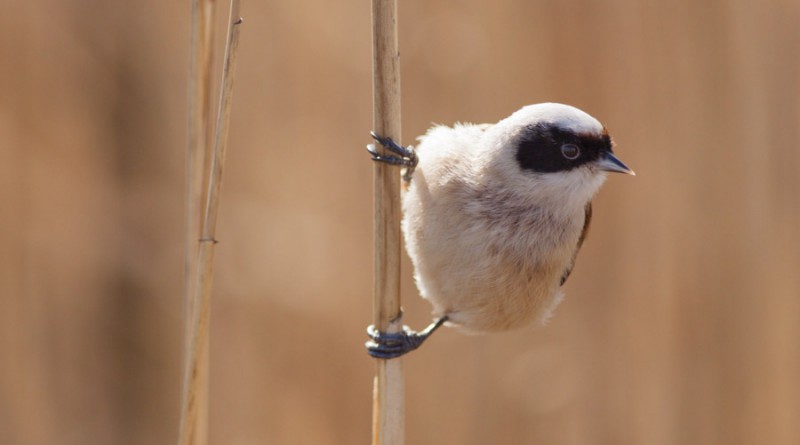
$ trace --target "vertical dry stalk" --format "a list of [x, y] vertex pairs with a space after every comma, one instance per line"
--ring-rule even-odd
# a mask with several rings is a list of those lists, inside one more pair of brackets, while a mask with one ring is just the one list
[[212, 40], [215, 11], [213, 0], [192, 0], [191, 13], [190, 57], [188, 103], [188, 129], [186, 168], [187, 209], [186, 216], [186, 259], [185, 263], [188, 289], [190, 272], [194, 269], [190, 267], [195, 258], [196, 240], [200, 232], [200, 219], [203, 214], [201, 194], [206, 168], [201, 162], [209, 155], [205, 154], [210, 151], [209, 137], [211, 129], [210, 121], [211, 117], [211, 68], [213, 60], [213, 49]]
[[[383, 163], [374, 163], [374, 231], [375, 235], [374, 258], [374, 324], [378, 330], [385, 332], [398, 332], [402, 327], [399, 286], [401, 249], [400, 226], [400, 176], [396, 168]], [[372, 0], [373, 42], [373, 94], [374, 110], [373, 125], [375, 133], [400, 141], [400, 70], [397, 37], [397, 0]], [[377, 359], [377, 365], [373, 398], [373, 445], [400, 445], [404, 443], [404, 380], [402, 359], [397, 358], [390, 360]]]
[[207, 423], [204, 418], [206, 413], [209, 335], [210, 301], [212, 282], [216, 227], [219, 203], [219, 193], [227, 143], [230, 115], [233, 83], [238, 52], [239, 32], [242, 21], [239, 14], [239, 0], [231, 0], [227, 45], [225, 52], [213, 155], [208, 175], [208, 184], [195, 273], [189, 287], [193, 290], [193, 300], [190, 306], [191, 317], [189, 343], [185, 366], [179, 445], [204, 445], [207, 441]]
[[[215, 0], [192, 0], [191, 9], [190, 62], [188, 97], [188, 124], [185, 191], [186, 195], [184, 255], [184, 301], [185, 339], [183, 359], [187, 359], [189, 355], [194, 293], [192, 274], [196, 267], [195, 262], [198, 253], [196, 240], [200, 237], [200, 219], [204, 213], [203, 200], [201, 196], [209, 163], [211, 147], [209, 143], [211, 128], [211, 69], [213, 62], [213, 26], [216, 8]], [[197, 397], [200, 408], [199, 419], [195, 424], [195, 437], [201, 436], [206, 429], [207, 419], [207, 391]], [[183, 393], [185, 399], [188, 388], [184, 384]], [[198, 385], [206, 388], [208, 383], [203, 382]]]
[[[202, 206], [204, 202], [201, 198], [207, 167], [206, 158], [210, 158], [210, 149], [209, 138], [211, 130], [211, 70], [213, 59], [213, 49], [212, 40], [215, 11], [213, 0], [192, 0], [191, 11], [190, 60], [189, 76], [186, 175], [186, 236], [185, 271], [187, 295], [191, 295], [189, 288], [191, 272], [195, 269], [191, 266], [196, 258], [196, 241], [200, 233], [200, 219], [204, 213]], [[187, 304], [192, 300], [187, 298]]]

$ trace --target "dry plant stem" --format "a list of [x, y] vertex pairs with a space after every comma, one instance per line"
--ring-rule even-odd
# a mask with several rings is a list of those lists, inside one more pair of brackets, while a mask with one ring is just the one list
[[[402, 327], [399, 285], [401, 249], [400, 226], [400, 175], [397, 168], [377, 161], [374, 165], [374, 234], [374, 325], [382, 332], [398, 332]], [[379, 135], [391, 138], [399, 143], [401, 126], [400, 113], [400, 70], [397, 37], [397, 0], [372, 0], [373, 41], [373, 73], [374, 131]], [[389, 360], [376, 359], [376, 373], [373, 398], [373, 445], [400, 445], [404, 443], [404, 380], [402, 359]]]
[[232, 0], [231, 4], [227, 43], [225, 53], [213, 154], [209, 175], [205, 209], [201, 232], [197, 262], [196, 283], [193, 284], [194, 294], [191, 315], [189, 351], [184, 376], [185, 388], [183, 401], [179, 439], [179, 445], [204, 445], [207, 441], [207, 423], [202, 419], [205, 408], [204, 403], [207, 397], [208, 356], [210, 304], [215, 246], [216, 242], [215, 238], [222, 174], [227, 144], [233, 83], [238, 52], [239, 31], [242, 21], [239, 15], [239, 0]]
[[206, 152], [210, 152], [209, 135], [211, 127], [210, 117], [211, 71], [213, 52], [211, 41], [215, 2], [208, 0], [193, 0], [191, 11], [190, 69], [189, 78], [188, 107], [189, 114], [188, 127], [186, 169], [186, 239], [185, 268], [186, 284], [185, 288], [187, 308], [186, 318], [190, 320], [191, 273], [195, 270], [192, 266], [197, 255], [196, 242], [200, 233], [200, 220], [204, 213], [201, 193], [207, 167], [203, 165]]
[[[185, 183], [186, 203], [185, 209], [184, 272], [184, 303], [185, 337], [183, 360], [187, 360], [189, 353], [193, 312], [194, 279], [193, 274], [198, 253], [196, 240], [200, 237], [200, 221], [204, 212], [201, 194], [207, 169], [207, 161], [211, 147], [209, 143], [211, 127], [211, 70], [213, 59], [213, 27], [216, 1], [211, 0], [192, 0], [191, 9], [190, 61], [189, 76], [187, 146]], [[195, 424], [195, 437], [200, 436], [207, 428], [207, 390], [198, 401], [200, 408], [199, 419]], [[184, 400], [188, 388], [184, 380], [183, 395]], [[206, 387], [205, 382], [198, 386]]]

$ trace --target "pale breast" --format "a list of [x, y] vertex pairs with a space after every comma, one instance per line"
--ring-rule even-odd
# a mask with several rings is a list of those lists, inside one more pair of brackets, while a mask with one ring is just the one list
[[466, 182], [459, 178], [430, 186], [424, 173], [415, 177], [415, 182], [404, 202], [404, 229], [408, 250], [415, 267], [415, 277], [422, 296], [432, 302], [436, 316], [448, 315], [452, 323], [471, 331], [496, 331], [519, 327], [535, 319], [544, 320], [560, 298], [560, 278], [570, 259], [581, 228], [553, 219], [557, 217], [541, 208], [515, 205], [512, 197], [502, 195], [507, 192], [501, 188]]

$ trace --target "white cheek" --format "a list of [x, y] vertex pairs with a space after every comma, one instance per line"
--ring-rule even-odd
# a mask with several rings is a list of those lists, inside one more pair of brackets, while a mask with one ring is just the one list
[[531, 204], [541, 205], [551, 204], [553, 209], [560, 209], [567, 213], [574, 212], [581, 209], [592, 199], [606, 179], [606, 174], [586, 167], [577, 168], [566, 172], [544, 173], [533, 173], [519, 170], [516, 166], [516, 172], [506, 178], [511, 187], [519, 191], [521, 196], [525, 196]]
[[553, 174], [552, 178], [548, 178], [552, 184], [551, 187], [556, 194], [560, 190], [563, 195], [563, 199], [573, 199], [579, 203], [584, 203], [592, 199], [606, 179], [607, 174], [585, 167], [581, 167], [561, 174]]

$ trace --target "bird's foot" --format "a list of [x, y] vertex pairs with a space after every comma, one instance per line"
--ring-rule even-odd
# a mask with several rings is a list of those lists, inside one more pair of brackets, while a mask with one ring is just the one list
[[418, 163], [418, 158], [412, 146], [404, 147], [398, 144], [389, 138], [379, 136], [371, 131], [371, 136], [387, 150], [395, 154], [384, 155], [378, 152], [374, 144], [367, 145], [367, 150], [371, 155], [373, 161], [383, 162], [392, 165], [402, 166], [406, 168], [403, 178], [406, 182], [410, 181], [415, 168]]
[[404, 325], [402, 332], [392, 333], [387, 333], [378, 331], [373, 324], [368, 327], [367, 332], [371, 339], [366, 344], [367, 351], [370, 356], [383, 359], [392, 359], [403, 355], [416, 349], [442, 325], [447, 321], [447, 315], [437, 320], [422, 331], [416, 332]]

